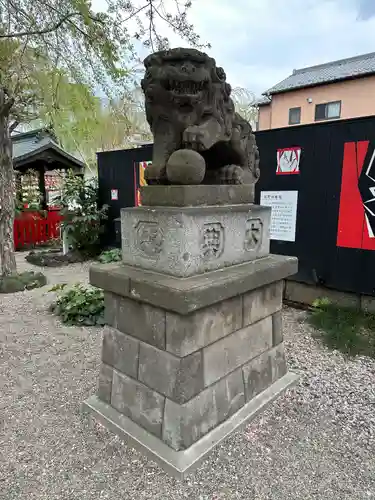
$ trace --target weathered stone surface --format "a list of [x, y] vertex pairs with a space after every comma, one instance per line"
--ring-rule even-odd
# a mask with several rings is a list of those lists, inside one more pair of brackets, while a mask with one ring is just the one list
[[166, 399], [164, 415], [163, 434], [162, 439], [171, 447], [176, 450], [186, 449], [208, 432], [241, 408], [245, 402], [244, 387], [241, 369], [239, 369], [217, 383], [206, 389], [194, 398], [183, 405], [179, 405], [172, 401]]
[[179, 356], [185, 356], [200, 349], [233, 332], [242, 328], [242, 297], [238, 296], [213, 305], [186, 316], [181, 315], [169, 312], [166, 315], [166, 349], [171, 352]]
[[156, 436], [161, 437], [162, 423], [165, 398], [142, 384], [114, 370], [113, 376], [111, 404], [114, 408], [125, 415]]
[[254, 397], [260, 393], [272, 384], [272, 368], [273, 362], [271, 352], [267, 351], [251, 361], [243, 367], [245, 386], [246, 401], [250, 401]]
[[244, 307], [244, 325], [248, 325], [273, 314], [282, 309], [282, 297], [283, 285], [282, 280], [263, 287], [262, 287], [244, 295], [243, 301]]
[[111, 399], [112, 382], [113, 372], [113, 368], [103, 363], [102, 362], [100, 369], [97, 394], [100, 399], [106, 403], [110, 403]]
[[203, 389], [203, 375], [202, 352], [197, 352], [183, 358], [179, 358], [173, 355], [149, 345], [141, 343], [140, 349], [139, 370], [139, 380], [149, 387], [179, 403], [184, 403], [190, 399]]
[[160, 309], [136, 300], [122, 297], [118, 297], [117, 319], [116, 323], [119, 330], [148, 343], [163, 349], [165, 348], [165, 334], [166, 326], [165, 311]]
[[298, 269], [298, 258], [279, 255], [270, 255], [264, 258], [248, 263], [203, 274], [184, 279], [173, 277], [152, 271], [139, 269], [131, 266], [121, 265], [93, 265], [90, 270], [90, 281], [92, 285], [125, 297], [129, 297], [174, 312], [185, 315], [221, 301], [247, 292], [270, 283], [281, 280], [288, 276], [296, 273]]
[[187, 277], [247, 262], [269, 254], [269, 231], [271, 208], [248, 204], [244, 205], [193, 207], [161, 207], [157, 209], [150, 207], [124, 208], [121, 212], [122, 236], [122, 259], [125, 264], [145, 269], [152, 270], [178, 277]]
[[246, 401], [250, 401], [254, 397], [266, 389], [273, 383], [287, 373], [287, 368], [283, 342], [277, 346], [262, 354], [242, 367], [243, 371], [245, 386]]
[[244, 184], [253, 186], [259, 177], [259, 153], [251, 125], [235, 111], [235, 107], [231, 98], [231, 87], [226, 81], [225, 71], [216, 65], [216, 61], [204, 53], [195, 49], [175, 48], [151, 54], [144, 60], [145, 74], [141, 84], [145, 97], [146, 114], [154, 139], [152, 164], [146, 169], [145, 177], [149, 185], [173, 183], [174, 177], [167, 178], [167, 160], [177, 150], [185, 148], [197, 151], [204, 157], [207, 166], [204, 184]]
[[272, 315], [272, 320], [273, 340], [272, 345], [275, 346], [279, 344], [283, 341], [282, 317], [281, 311], [278, 311]]
[[117, 328], [118, 306], [118, 296], [115, 295], [109, 292], [104, 292], [104, 319], [106, 324], [114, 328]]
[[103, 334], [102, 357], [103, 362], [132, 377], [137, 378], [139, 349], [139, 342], [131, 337], [111, 327], [106, 327]]
[[284, 298], [289, 301], [304, 304], [312, 305], [316, 299], [324, 297], [328, 298], [332, 303], [337, 304], [341, 307], [360, 308], [361, 302], [360, 296], [353, 293], [338, 291], [321, 286], [317, 286], [299, 282], [292, 280], [287, 280], [285, 285]]
[[192, 149], [180, 149], [171, 154], [167, 162], [166, 169], [166, 173], [168, 180], [171, 184], [182, 185], [200, 185], [204, 178], [206, 171], [205, 159], [196, 151]]
[[124, 296], [129, 296], [130, 278], [125, 275], [122, 267], [117, 261], [116, 263], [104, 264], [96, 264], [90, 267], [89, 272], [89, 280], [92, 285], [117, 295]]
[[272, 378], [273, 382], [277, 380], [283, 376], [287, 373], [287, 366], [284, 347], [283, 342], [273, 349], [274, 362], [272, 366]]
[[218, 380], [242, 365], [251, 359], [258, 356], [272, 346], [272, 318], [268, 317], [260, 321], [235, 332], [209, 346], [203, 348], [204, 372], [204, 377], [205, 387]]
[[157, 437], [151, 434], [127, 417], [119, 413], [116, 409], [102, 401], [96, 396], [92, 396], [83, 402], [82, 411], [88, 417], [93, 417], [102, 425], [111, 432], [118, 435], [123, 444], [136, 449], [162, 467], [164, 471], [182, 481], [193, 472], [213, 450], [217, 446], [225, 440], [227, 441], [230, 434], [243, 428], [253, 419], [266, 410], [269, 405], [287, 389], [295, 385], [299, 377], [295, 374], [290, 372], [273, 384], [257, 398], [250, 401], [232, 415], [210, 431], [210, 433], [185, 450], [176, 451]]
[[373, 314], [375, 313], [375, 298], [371, 296], [361, 296], [360, 299], [360, 306], [362, 310], [368, 313]]
[[202, 206], [234, 205], [254, 203], [254, 190], [253, 186], [245, 185], [213, 185], [181, 186], [173, 185], [167, 186], [158, 185], [154, 186], [144, 186], [140, 188], [141, 202], [143, 206], [167, 206], [171, 207]]

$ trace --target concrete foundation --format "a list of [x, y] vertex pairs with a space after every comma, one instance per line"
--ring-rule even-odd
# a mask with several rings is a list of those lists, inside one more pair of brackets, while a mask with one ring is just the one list
[[375, 297], [337, 290], [318, 285], [307, 284], [289, 279], [285, 282], [284, 293], [284, 299], [290, 303], [299, 304], [307, 306], [311, 306], [315, 300], [323, 297], [328, 299], [334, 304], [340, 307], [358, 309], [371, 313], [375, 313]]
[[135, 448], [160, 465], [165, 471], [178, 479], [182, 479], [200, 465], [203, 460], [219, 443], [233, 432], [240, 429], [261, 412], [279, 396], [282, 392], [291, 387], [297, 382], [298, 377], [289, 371], [285, 376], [247, 403], [238, 411], [187, 449], [180, 451], [176, 451], [129, 418], [101, 400], [98, 396], [93, 396], [84, 402], [83, 409], [88, 416], [94, 418], [121, 438], [126, 444]]
[[[142, 207], [122, 210], [123, 265], [95, 265], [90, 272], [90, 283], [105, 290], [105, 312], [107, 325], [103, 338], [102, 363], [97, 394], [84, 403], [84, 407], [112, 430], [147, 452], [170, 472], [180, 477], [193, 468], [224, 437], [254, 415], [297, 379], [287, 371], [283, 340], [281, 314], [284, 278], [297, 272], [296, 258], [269, 255], [269, 209], [250, 205], [193, 208]], [[218, 231], [205, 232], [207, 225], [220, 227]], [[150, 226], [139, 236], [139, 226]], [[258, 220], [256, 227], [248, 222]]]

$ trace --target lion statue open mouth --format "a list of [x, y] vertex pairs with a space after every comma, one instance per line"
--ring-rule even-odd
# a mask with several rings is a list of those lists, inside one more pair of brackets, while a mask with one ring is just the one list
[[230, 97], [231, 87], [226, 81], [226, 75], [223, 69], [216, 66], [215, 60], [204, 53], [195, 49], [177, 48], [153, 53], [144, 60], [146, 71], [141, 84], [145, 96], [146, 116], [154, 137], [153, 157], [152, 164], [146, 169], [145, 176], [148, 184], [169, 184], [166, 172], [166, 165], [172, 153], [183, 148], [193, 149], [202, 155], [206, 163], [206, 172], [203, 183], [208, 184], [254, 184], [259, 176], [259, 155], [251, 125], [235, 112], [233, 101]]

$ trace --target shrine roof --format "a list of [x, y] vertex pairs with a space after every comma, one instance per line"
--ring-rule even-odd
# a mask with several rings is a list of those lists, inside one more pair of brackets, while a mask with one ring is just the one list
[[85, 168], [85, 164], [80, 159], [64, 150], [58, 143], [54, 134], [44, 129], [38, 129], [22, 133], [16, 133], [12, 135], [13, 157], [15, 168], [21, 163], [28, 163], [38, 156], [45, 152], [52, 151], [58, 156], [63, 157], [67, 161], [72, 164], [72, 167], [81, 169]]

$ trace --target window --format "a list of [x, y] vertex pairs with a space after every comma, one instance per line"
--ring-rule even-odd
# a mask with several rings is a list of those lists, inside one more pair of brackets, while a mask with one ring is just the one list
[[289, 111], [289, 125], [295, 125], [300, 123], [301, 119], [301, 107], [297, 107], [293, 108], [290, 108]]
[[317, 104], [315, 108], [315, 121], [323, 120], [327, 120], [331, 119], [340, 118], [341, 112], [341, 101], [337, 101], [328, 103], [321, 104]]

